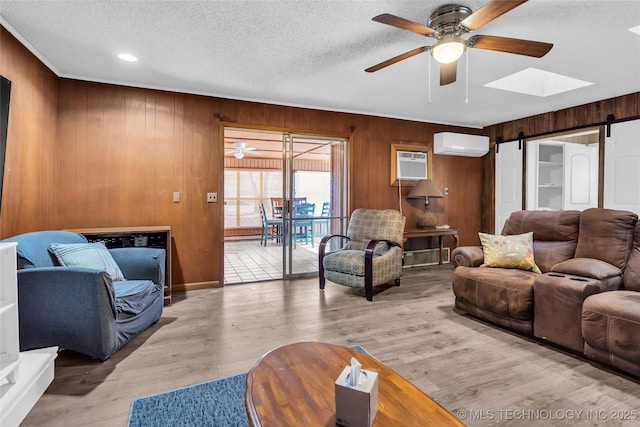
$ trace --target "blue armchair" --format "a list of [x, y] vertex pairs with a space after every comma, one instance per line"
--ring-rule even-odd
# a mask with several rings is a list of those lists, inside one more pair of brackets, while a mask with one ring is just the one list
[[62, 266], [58, 258], [50, 249], [51, 244], [62, 244], [87, 243], [87, 239], [80, 234], [64, 231], [37, 231], [16, 236], [4, 240], [17, 243], [19, 333], [21, 351], [44, 347], [55, 346], [91, 356], [100, 361], [108, 359], [114, 352], [152, 324], [160, 319], [163, 308], [163, 288], [165, 281], [165, 250], [156, 248], [121, 248], [108, 250], [124, 277], [131, 280], [112, 280], [112, 276], [103, 270], [76, 266]]

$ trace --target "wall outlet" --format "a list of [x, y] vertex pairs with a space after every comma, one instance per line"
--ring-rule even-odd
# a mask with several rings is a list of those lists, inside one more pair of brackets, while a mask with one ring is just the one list
[[207, 194], [207, 203], [213, 203], [217, 202], [217, 193], [215, 192], [210, 192], [208, 193]]
[[179, 203], [180, 201], [180, 192], [173, 192], [173, 202], [175, 203]]

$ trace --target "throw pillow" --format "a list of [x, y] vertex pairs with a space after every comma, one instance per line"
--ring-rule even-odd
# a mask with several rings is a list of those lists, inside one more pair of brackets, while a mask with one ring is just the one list
[[67, 244], [51, 243], [48, 250], [55, 255], [62, 266], [70, 266], [83, 267], [106, 271], [111, 277], [113, 281], [120, 281], [125, 279], [119, 267], [104, 244], [100, 242], [94, 243], [77, 243]]
[[489, 267], [496, 267], [520, 269], [537, 273], [542, 273], [534, 261], [533, 248], [533, 232], [523, 234], [502, 236], [483, 233], [478, 233], [482, 244], [484, 257], [484, 263]]

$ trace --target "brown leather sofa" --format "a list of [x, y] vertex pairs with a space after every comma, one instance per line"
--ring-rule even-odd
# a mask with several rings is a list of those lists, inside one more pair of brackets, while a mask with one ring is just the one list
[[[503, 236], [533, 232], [533, 245], [534, 259], [543, 274], [513, 269], [483, 267], [482, 247], [461, 247], [454, 250], [452, 255], [456, 268], [453, 275], [453, 288], [456, 308], [488, 321], [558, 345], [640, 376], [640, 291], [640, 246], [640, 224], [636, 230], [638, 216], [631, 212], [606, 209], [589, 209], [584, 211], [519, 211], [512, 214], [503, 228]], [[613, 323], [617, 326], [614, 330], [609, 329]]]
[[[533, 291], [534, 283], [539, 274], [515, 269], [493, 268], [479, 268], [483, 263], [483, 250], [481, 246], [455, 248], [452, 255], [456, 268], [453, 275], [453, 290], [456, 297], [455, 302], [456, 307], [478, 317], [527, 334], [533, 334], [533, 308], [534, 296]], [[580, 211], [520, 211], [512, 213], [502, 231], [502, 235], [515, 235], [534, 231], [534, 259], [543, 274], [549, 272], [554, 265], [572, 258], [574, 254], [578, 239]]]

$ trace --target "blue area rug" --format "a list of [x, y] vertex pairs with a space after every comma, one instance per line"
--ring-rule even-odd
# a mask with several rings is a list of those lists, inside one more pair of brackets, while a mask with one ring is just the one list
[[[244, 427], [250, 425], [246, 413], [244, 400], [246, 385], [246, 373], [240, 374], [219, 379], [133, 400], [131, 404], [128, 427]], [[371, 356], [365, 349], [357, 345], [351, 347], [364, 354]]]

